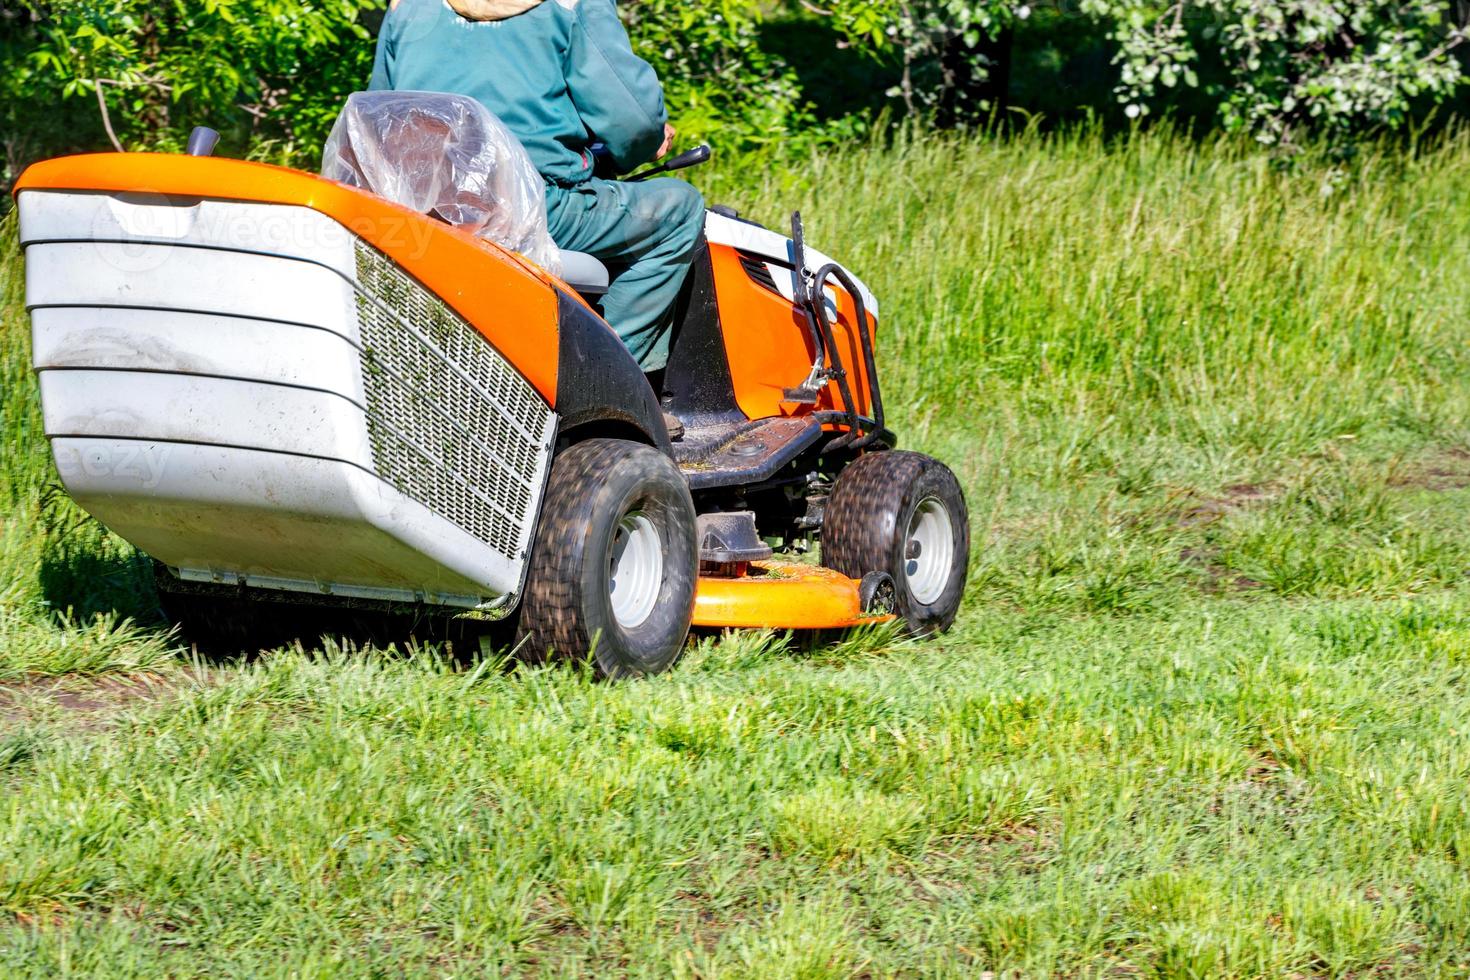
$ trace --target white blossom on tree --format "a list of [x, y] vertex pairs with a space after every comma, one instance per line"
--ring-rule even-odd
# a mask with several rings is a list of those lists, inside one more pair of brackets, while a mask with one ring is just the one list
[[[1452, 24], [1447, 0], [1080, 0], [1082, 12], [1094, 18], [1116, 44], [1117, 96], [1129, 120], [1147, 116], [1169, 89], [1202, 87], [1197, 68], [1203, 48], [1219, 58], [1228, 74], [1226, 83], [1212, 87], [1224, 125], [1274, 147], [1290, 149], [1307, 132], [1325, 133], [1334, 140], [1375, 127], [1400, 125], [1417, 99], [1440, 100], [1450, 96], [1462, 81], [1462, 69], [1452, 50], [1466, 41], [1466, 28]], [[892, 91], [914, 111], [936, 104], [953, 80], [940, 56], [972, 51], [978, 73], [988, 69], [980, 41], [1029, 16], [1030, 6], [1010, 0], [834, 0], [827, 11], [852, 40], [880, 52], [896, 54], [903, 67], [902, 83]]]
[[1417, 97], [1445, 98], [1462, 82], [1461, 66], [1451, 51], [1466, 40], [1465, 29], [1447, 23], [1448, 4], [1440, 0], [1180, 0], [1161, 5], [1135, 0], [1082, 0], [1084, 10], [1112, 24], [1120, 75], [1116, 91], [1121, 102], [1145, 112], [1165, 88], [1200, 85], [1195, 69], [1199, 45], [1211, 44], [1230, 74], [1230, 84], [1219, 93], [1221, 118], [1228, 129], [1247, 131], [1263, 144], [1289, 148], [1305, 131], [1326, 131], [1334, 137], [1376, 126], [1395, 127], [1403, 121]]

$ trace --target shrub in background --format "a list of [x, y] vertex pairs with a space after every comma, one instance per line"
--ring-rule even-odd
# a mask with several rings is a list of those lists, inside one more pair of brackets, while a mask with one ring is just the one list
[[712, 139], [728, 146], [756, 146], [787, 141], [801, 136], [813, 123], [793, 71], [784, 61], [760, 48], [757, 26], [761, 12], [757, 5], [746, 0], [628, 0], [618, 5], [637, 52], [656, 67], [665, 90], [666, 103], [681, 136], [681, 146]]
[[1122, 73], [1116, 91], [1133, 118], [1145, 114], [1162, 89], [1200, 84], [1194, 68], [1201, 48], [1210, 46], [1229, 72], [1228, 84], [1216, 86], [1221, 120], [1227, 129], [1246, 131], [1262, 143], [1291, 150], [1306, 133], [1316, 131], [1336, 141], [1375, 127], [1396, 128], [1407, 119], [1417, 99], [1440, 101], [1453, 95], [1463, 80], [1462, 63], [1452, 54], [1466, 39], [1465, 26], [1452, 24], [1446, 0], [1176, 0], [1160, 4], [1150, 0], [1081, 0], [1083, 9], [1109, 23]]
[[[827, 13], [850, 40], [884, 59], [897, 62], [901, 69], [900, 81], [888, 91], [912, 114], [934, 110], [958, 123], [990, 113], [1004, 98], [1005, 50], [1008, 46], [1007, 33], [1017, 21], [1027, 19], [1031, 9], [1024, 0], [833, 0]], [[1001, 74], [1000, 85], [986, 84]]]
[[[1049, 62], [1085, 51], [1085, 84], [1073, 92], [1049, 84], [1038, 107], [1054, 115], [1116, 80], [1116, 96], [1130, 118], [1182, 104], [1181, 89], [1204, 97], [1203, 114], [1287, 151], [1324, 132], [1339, 145], [1369, 129], [1401, 125], [1416, 109], [1454, 96], [1464, 78], [1465, 0], [1453, 19], [1447, 0], [735, 0], [623, 0], [620, 6], [636, 48], [659, 70], [683, 145], [708, 138], [727, 150], [798, 150], [860, 130], [887, 86], [899, 112], [964, 125], [1004, 107], [1008, 91], [1035, 93], [1035, 78], [1010, 87], [1011, 31], [1025, 21], [1027, 44], [1045, 37]], [[384, 0], [13, 0], [0, 8], [0, 187], [30, 159], [113, 144], [132, 148], [178, 148], [192, 125], [206, 122], [225, 133], [227, 152], [310, 167], [343, 97], [366, 83]], [[826, 41], [785, 47], [795, 66], [774, 53], [783, 48], [762, 19], [821, 25]], [[872, 96], [814, 108], [812, 95], [837, 76], [847, 90], [873, 78]], [[1038, 58], [1020, 58], [1017, 69], [1040, 75]], [[1029, 3], [1043, 5], [1035, 21]]]
[[[180, 147], [193, 125], [206, 123], [222, 131], [236, 153], [310, 166], [344, 97], [367, 83], [384, 0], [22, 0], [0, 12], [0, 141], [4, 143], [7, 183], [30, 158], [111, 144], [131, 149]], [[672, 114], [687, 141], [714, 138], [732, 148], [788, 141], [810, 134], [812, 122], [791, 69], [758, 45], [759, 7], [748, 0], [627, 0], [619, 5], [637, 50], [660, 70]]]
[[367, 77], [373, 56], [368, 19], [382, 0], [21, 0], [6, 20], [0, 71], [7, 103], [7, 140], [21, 141], [38, 126], [46, 132], [44, 116], [59, 111], [70, 132], [44, 134], [63, 143], [44, 148], [51, 152], [77, 145], [94, 147], [104, 140], [125, 148], [176, 148], [194, 124], [209, 124], [261, 155], [288, 158], [314, 155], [341, 99]]
[[[1464, 79], [1463, 62], [1454, 53], [1466, 40], [1464, 3], [1454, 8], [1448, 0], [1079, 0], [1076, 8], [1064, 0], [831, 0], [826, 12], [853, 43], [902, 65], [902, 82], [891, 91], [912, 112], [935, 108], [956, 121], [990, 112], [1006, 88], [1010, 29], [1032, 13], [1031, 2], [1047, 5], [1049, 14], [1085, 14], [1115, 46], [1116, 95], [1130, 119], [1143, 116], [1177, 89], [1201, 87], [1197, 65], [1203, 52], [1219, 62], [1223, 78], [1206, 87], [1225, 129], [1247, 132], [1262, 143], [1291, 151], [1306, 134], [1322, 135], [1339, 144], [1372, 128], [1401, 126], [1418, 104], [1440, 102], [1454, 95]], [[986, 77], [1000, 73], [999, 85], [986, 88]]]

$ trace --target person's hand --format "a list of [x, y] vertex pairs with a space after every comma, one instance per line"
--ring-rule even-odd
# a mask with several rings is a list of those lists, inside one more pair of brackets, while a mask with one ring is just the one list
[[667, 155], [671, 150], [676, 134], [676, 128], [666, 123], [664, 126], [664, 139], [657, 152], [656, 158], [661, 158]]

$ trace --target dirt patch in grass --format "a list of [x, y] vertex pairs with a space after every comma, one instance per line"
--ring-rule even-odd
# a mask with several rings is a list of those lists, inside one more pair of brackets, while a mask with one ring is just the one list
[[1387, 482], [1390, 486], [1403, 489], [1415, 489], [1442, 492], [1470, 488], [1470, 450], [1457, 447], [1429, 457], [1416, 463], [1407, 465]]
[[1271, 778], [1284, 769], [1285, 767], [1272, 750], [1267, 748], [1262, 748], [1253, 753], [1252, 760], [1245, 770], [1244, 779], [1261, 783]]
[[1244, 592], [1263, 587], [1263, 583], [1247, 576], [1235, 573], [1216, 560], [1219, 552], [1217, 548], [1203, 547], [1188, 547], [1181, 550], [1180, 557], [1185, 563], [1198, 569], [1204, 575], [1199, 587], [1203, 593], [1211, 595], [1233, 592]]
[[190, 671], [167, 675], [149, 672], [88, 677], [66, 676], [33, 676], [16, 681], [0, 682], [0, 727], [38, 720], [43, 717], [77, 733], [105, 729], [124, 711], [173, 699], [179, 691], [209, 683], [202, 673]]
[[1280, 487], [1274, 483], [1238, 483], [1224, 486], [1218, 495], [1200, 495], [1190, 490], [1182, 494], [1182, 505], [1177, 512], [1174, 522], [1182, 529], [1194, 529], [1211, 524], [1237, 511], [1246, 509], [1271, 501], [1280, 494]]
[[1279, 489], [1274, 483], [1235, 483], [1223, 488], [1226, 501], [1236, 506], [1244, 506], [1257, 502], [1270, 499], [1278, 493]]
[[[1470, 488], [1470, 449], [1442, 447], [1411, 461], [1394, 460], [1385, 464], [1386, 471], [1373, 468], [1370, 479], [1360, 485], [1350, 481], [1345, 488], [1334, 482], [1336, 471], [1311, 475], [1301, 489], [1288, 479], [1233, 483], [1208, 494], [1184, 488], [1174, 494], [1159, 516], [1166, 526], [1188, 534], [1201, 533], [1202, 539], [1180, 549], [1180, 560], [1198, 573], [1197, 586], [1205, 594], [1216, 595], [1264, 589], [1264, 583], [1233, 570], [1220, 561], [1221, 548], [1211, 541], [1215, 526], [1239, 514], [1277, 507], [1271, 514], [1280, 522], [1305, 521], [1330, 522], [1336, 519], [1331, 512], [1342, 497], [1350, 513], [1359, 497], [1372, 502], [1385, 487], [1392, 493], [1445, 492]], [[1317, 502], [1315, 480], [1319, 481], [1328, 503]], [[1295, 501], [1293, 495], [1304, 488], [1305, 502]]]

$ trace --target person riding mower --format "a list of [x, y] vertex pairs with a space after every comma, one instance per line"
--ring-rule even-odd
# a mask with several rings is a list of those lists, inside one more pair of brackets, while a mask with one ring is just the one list
[[589, 254], [618, 269], [599, 305], [602, 313], [646, 373], [667, 366], [674, 302], [689, 269], [704, 222], [704, 203], [698, 191], [683, 181], [665, 177], [636, 183], [605, 180], [594, 173], [600, 160], [617, 173], [627, 173], [669, 151], [673, 135], [656, 71], [634, 53], [612, 0], [398, 0], [390, 9], [380, 30], [370, 89], [460, 94], [480, 102], [521, 142], [544, 181], [550, 234], [557, 247]]

